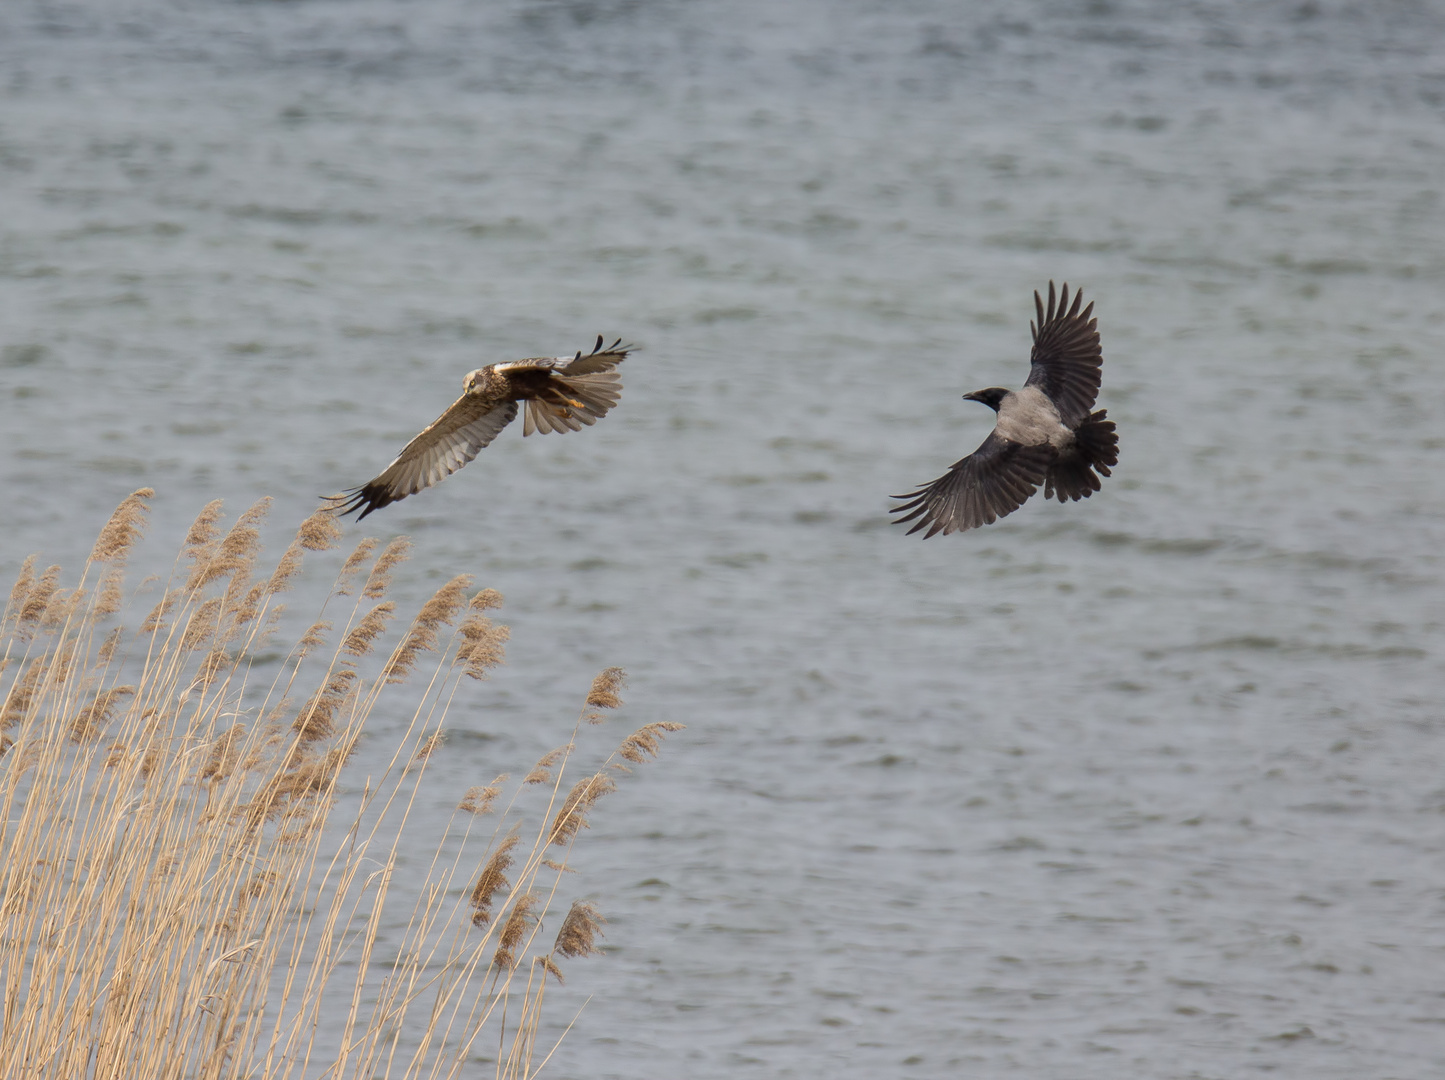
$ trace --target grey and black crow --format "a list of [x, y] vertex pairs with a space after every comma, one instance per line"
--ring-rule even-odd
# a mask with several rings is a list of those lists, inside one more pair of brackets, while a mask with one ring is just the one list
[[1060, 502], [1083, 499], [1100, 489], [1099, 473], [1107, 477], [1118, 459], [1115, 424], [1107, 419], [1105, 409], [1090, 413], [1101, 384], [1102, 353], [1092, 303], [1080, 310], [1082, 294], [1076, 291], [1070, 304], [1069, 286], [1065, 282], [1057, 301], [1051, 280], [1047, 308], [1036, 290], [1037, 325], [1031, 323], [1033, 338], [1030, 375], [1020, 392], [995, 387], [963, 395], [966, 400], [980, 401], [998, 412], [995, 428], [978, 448], [933, 482], [897, 499], [908, 500], [890, 512], [902, 514], [895, 522], [916, 521], [908, 534], [927, 528], [925, 537], [976, 528], [1013, 512], [1042, 485], [1047, 499], [1055, 495]]

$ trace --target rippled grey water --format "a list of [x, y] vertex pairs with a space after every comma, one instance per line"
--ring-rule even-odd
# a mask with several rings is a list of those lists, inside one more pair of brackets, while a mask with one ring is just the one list
[[[618, 663], [632, 672], [628, 720], [682, 719], [690, 728], [603, 805], [575, 860], [609, 922], [609, 957], [574, 965], [562, 1003], [594, 995], [550, 1068], [571, 1077], [1197, 1076], [1426, 1077], [1445, 1067], [1442, 688], [1445, 497], [1445, 12], [1434, 3], [837, 2], [78, 2], [0, 7], [0, 572], [8, 579], [28, 551], [76, 568], [109, 509], [141, 483], [159, 489], [152, 545], [163, 556], [204, 501], [276, 495], [277, 536], [323, 493], [364, 480], [454, 396], [467, 369], [507, 357], [574, 350], [601, 333], [637, 340], [620, 409], [583, 434], [525, 440], [510, 430], [459, 476], [365, 522], [417, 543], [398, 592], [413, 607], [449, 574], [469, 570], [507, 595], [511, 664], [453, 715], [452, 751], [436, 771], [436, 822], [468, 783], [525, 767], [560, 738], [594, 669]], [[933, 476], [982, 438], [991, 416], [958, 394], [1023, 377], [1031, 291], [1054, 277], [1096, 299], [1106, 359], [1102, 402], [1121, 425], [1122, 462], [1102, 493], [1082, 505], [1033, 504], [988, 530], [921, 543], [885, 523], [886, 495]]]

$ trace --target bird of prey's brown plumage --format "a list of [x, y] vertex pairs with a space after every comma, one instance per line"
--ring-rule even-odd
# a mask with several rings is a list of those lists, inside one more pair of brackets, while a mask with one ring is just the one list
[[1033, 342], [1030, 373], [1022, 391], [994, 387], [964, 395], [965, 399], [986, 403], [998, 413], [995, 428], [975, 452], [955, 463], [942, 477], [906, 495], [892, 497], [909, 501], [893, 508], [899, 522], [917, 521], [908, 534], [927, 528], [925, 538], [986, 525], [1014, 511], [1042, 485], [1047, 498], [1056, 496], [1060, 502], [1085, 498], [1101, 488], [1098, 473], [1106, 477], [1117, 462], [1118, 437], [1104, 410], [1090, 413], [1101, 384], [1102, 352], [1092, 302], [1081, 311], [1081, 292], [1070, 298], [1067, 282], [1057, 300], [1051, 280], [1047, 308], [1036, 290], [1037, 325], [1031, 323]]
[[328, 499], [333, 509], [343, 515], [360, 509], [359, 520], [378, 509], [436, 484], [475, 458], [517, 414], [519, 401], [527, 403], [523, 434], [575, 431], [605, 415], [619, 401], [622, 383], [615, 369], [636, 347], [621, 345], [621, 338], [605, 349], [600, 335], [592, 352], [568, 357], [537, 357], [490, 365], [466, 374], [463, 395], [434, 422], [410, 442], [390, 465], [368, 483]]

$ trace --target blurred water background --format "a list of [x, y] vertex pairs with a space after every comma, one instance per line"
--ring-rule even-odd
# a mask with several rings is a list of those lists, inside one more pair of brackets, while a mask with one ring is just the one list
[[[76, 572], [107, 513], [136, 486], [158, 489], [149, 549], [162, 570], [203, 503], [275, 496], [273, 554], [321, 494], [365, 481], [456, 396], [464, 372], [488, 362], [587, 347], [598, 332], [638, 342], [619, 409], [583, 433], [522, 439], [519, 424], [447, 483], [348, 529], [416, 542], [395, 590], [404, 611], [463, 570], [506, 594], [510, 664], [456, 708], [422, 829], [440, 830], [465, 787], [522, 770], [563, 738], [593, 672], [614, 663], [632, 673], [624, 730], [660, 718], [690, 725], [600, 808], [573, 861], [606, 917], [609, 957], [570, 964], [555, 1030], [592, 997], [548, 1069], [562, 1077], [1427, 1076], [1445, 1069], [1445, 714], [1445, 365], [1445, 10], [1439, 3], [844, 0], [595, 0], [215, 2], [192, 0], [13, 0], [0, 10], [0, 575], [8, 583], [29, 551]], [[886, 523], [887, 495], [932, 478], [980, 441], [993, 415], [959, 394], [1025, 377], [1032, 290], [1052, 279], [1081, 286], [1096, 303], [1106, 362], [1101, 403], [1120, 424], [1122, 463], [1097, 497], [1068, 507], [1036, 501], [987, 530], [923, 542]], [[313, 612], [327, 575], [313, 571], [291, 609]]]

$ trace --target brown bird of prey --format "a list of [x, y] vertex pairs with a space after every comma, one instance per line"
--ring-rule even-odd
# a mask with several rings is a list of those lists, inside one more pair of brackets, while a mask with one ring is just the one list
[[592, 352], [568, 357], [537, 357], [490, 365], [466, 374], [461, 397], [403, 449], [396, 459], [372, 480], [341, 495], [327, 497], [333, 509], [344, 515], [360, 509], [359, 520], [378, 509], [436, 484], [475, 458], [517, 415], [519, 402], [527, 403], [523, 434], [577, 431], [584, 425], [592, 425], [619, 401], [622, 384], [615, 369], [636, 347], [621, 345], [621, 338], [605, 349], [600, 335]]
[[994, 387], [963, 395], [964, 399], [986, 404], [998, 413], [994, 429], [977, 450], [954, 464], [942, 477], [906, 495], [892, 497], [909, 500], [892, 510], [900, 524], [918, 519], [908, 534], [927, 528], [926, 537], [979, 527], [1013, 512], [1042, 485], [1047, 498], [1056, 496], [1060, 502], [1085, 498], [1101, 488], [1098, 473], [1106, 477], [1117, 462], [1117, 435], [1104, 410], [1090, 413], [1100, 388], [1102, 357], [1092, 302], [1081, 311], [1081, 292], [1071, 298], [1066, 282], [1057, 301], [1051, 280], [1047, 308], [1036, 290], [1037, 325], [1031, 323], [1033, 338], [1030, 373], [1022, 391]]

